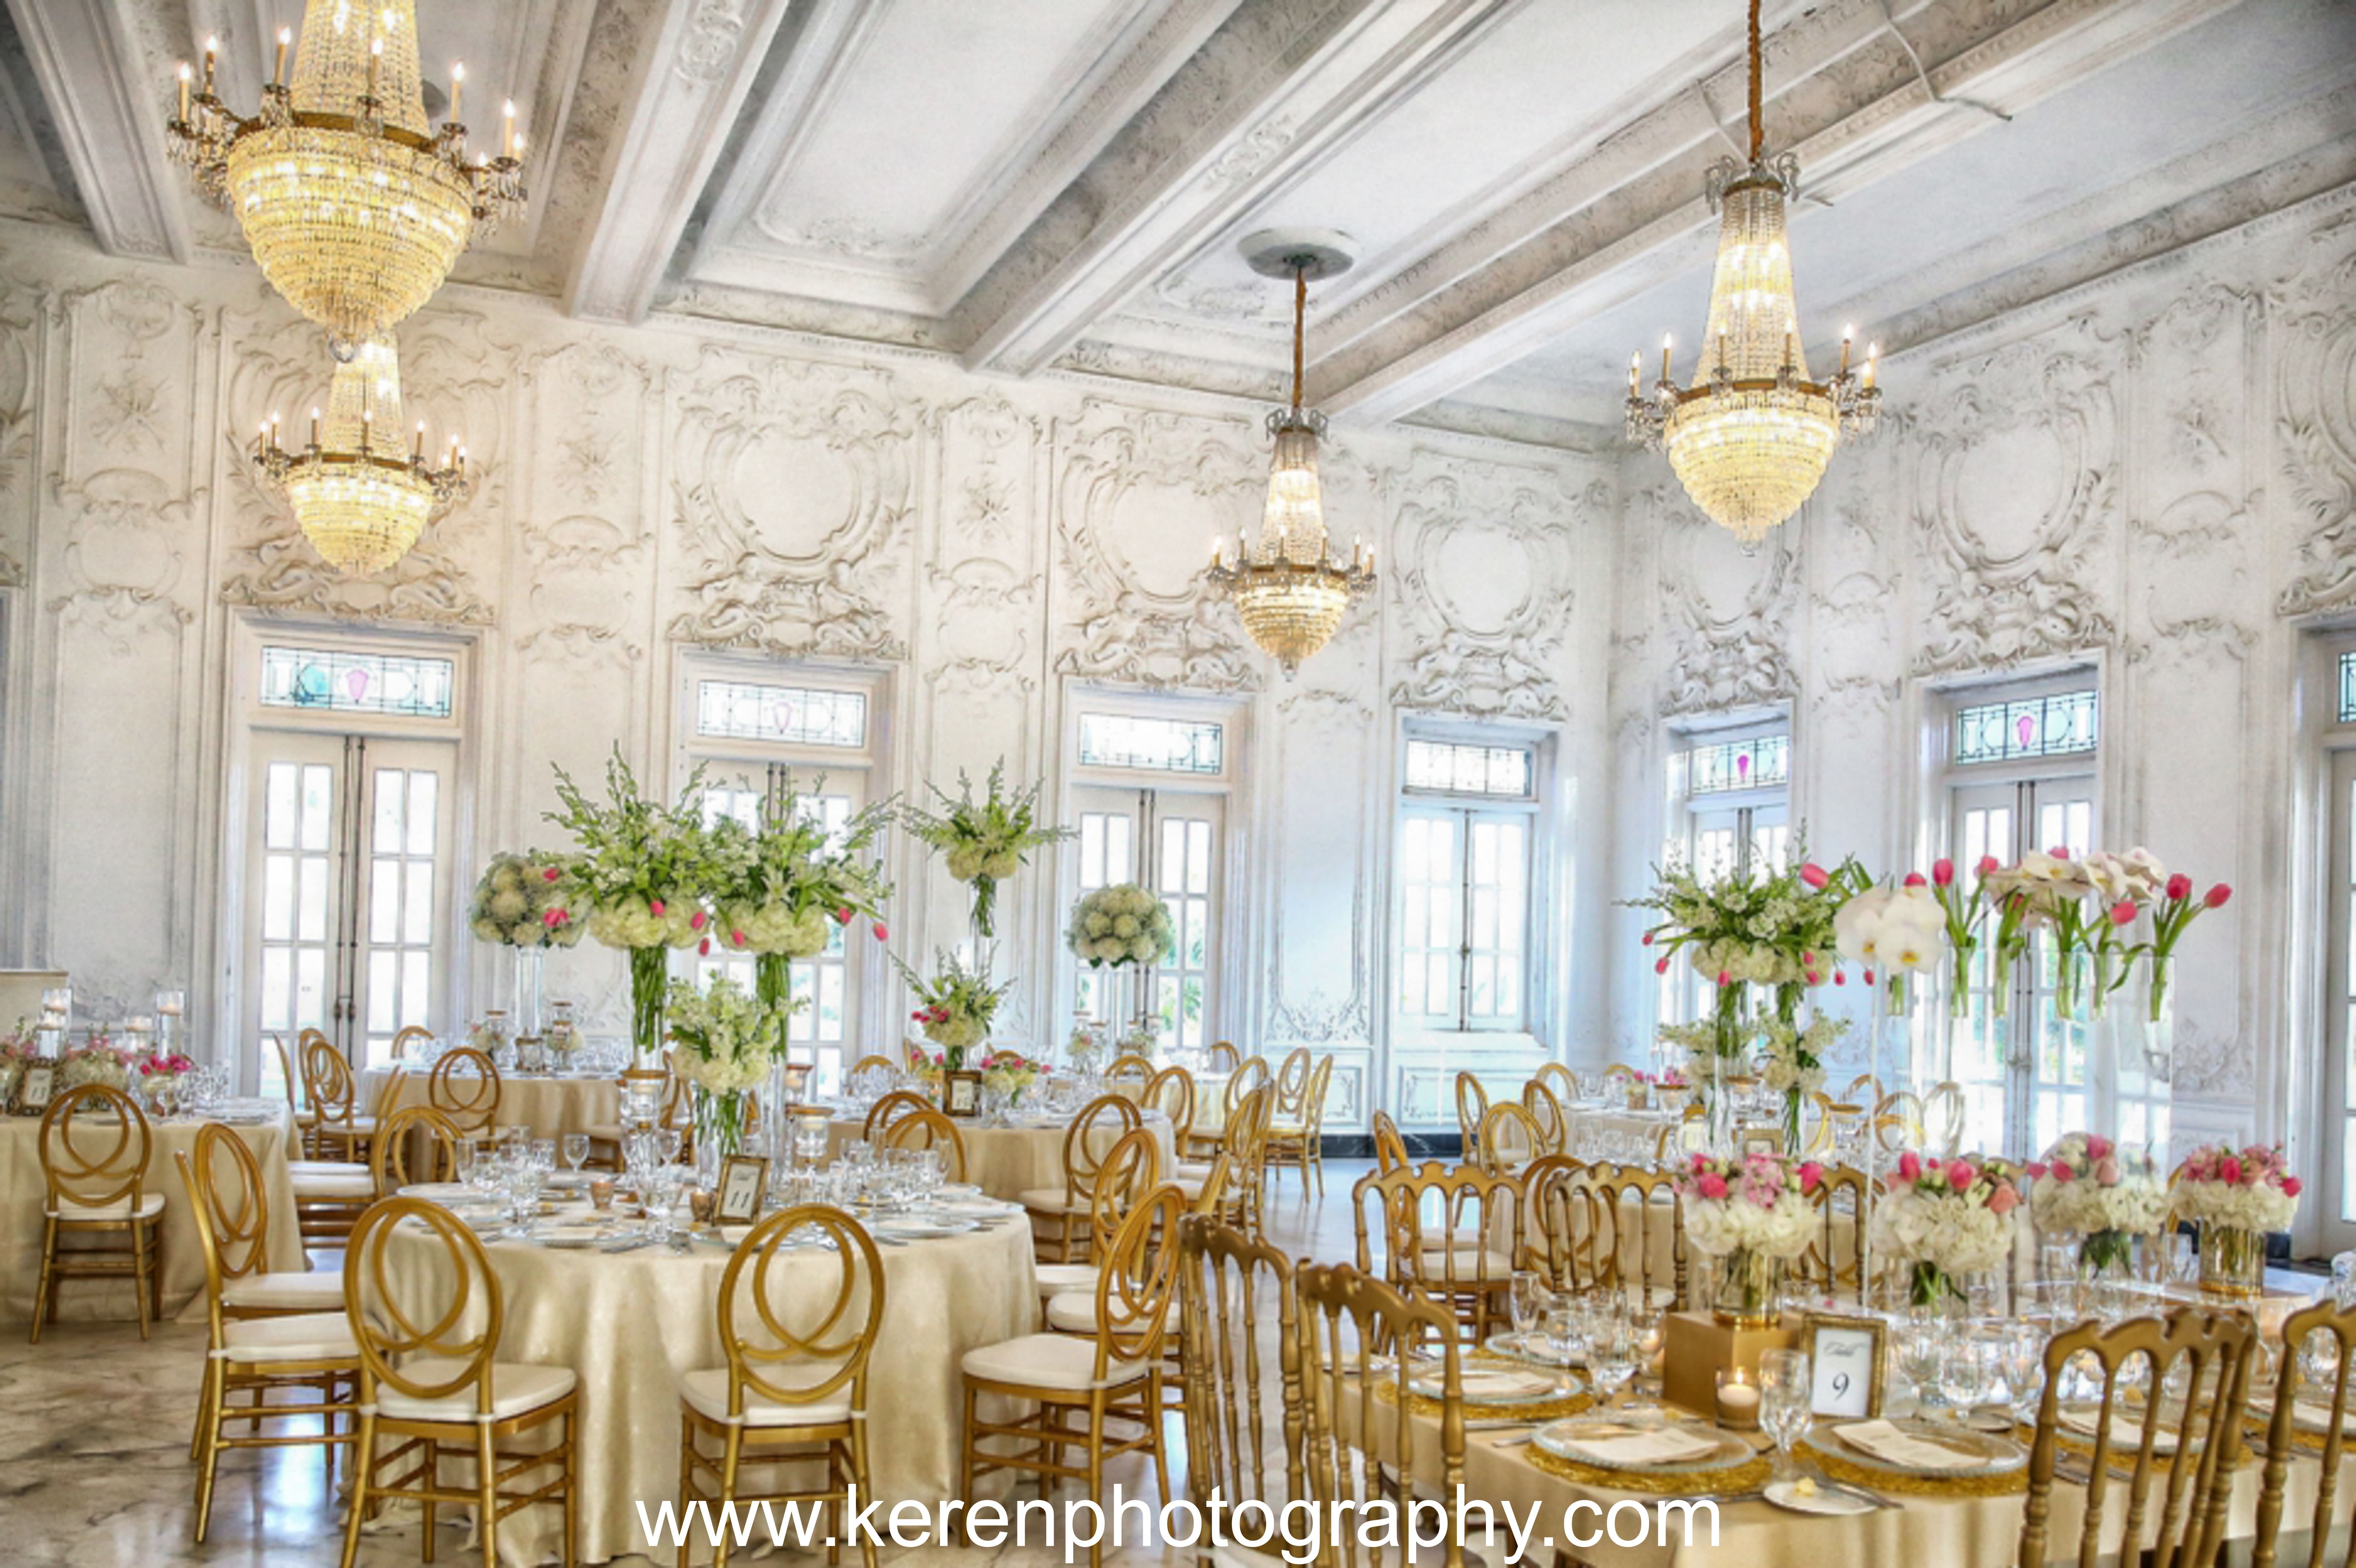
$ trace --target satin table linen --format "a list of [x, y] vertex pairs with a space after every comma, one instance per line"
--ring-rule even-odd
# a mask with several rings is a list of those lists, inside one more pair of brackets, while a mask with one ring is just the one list
[[[704, 1242], [682, 1257], [659, 1245], [618, 1254], [488, 1240], [488, 1253], [503, 1287], [505, 1317], [498, 1360], [573, 1368], [580, 1381], [576, 1467], [580, 1561], [595, 1564], [627, 1553], [648, 1553], [666, 1565], [675, 1560], [675, 1546], [654, 1547], [638, 1529], [637, 1502], [655, 1508], [678, 1497], [680, 1421], [678, 1383], [680, 1373], [726, 1365], [716, 1318], [717, 1295], [729, 1253]], [[913, 1499], [931, 1505], [957, 1495], [963, 1415], [960, 1359], [969, 1350], [1033, 1331], [1038, 1309], [1028, 1228], [1005, 1224], [956, 1237], [882, 1247], [887, 1298], [871, 1374], [869, 1422], [873, 1494], [889, 1503]], [[511, 1568], [555, 1561], [561, 1539], [557, 1509], [539, 1505], [500, 1523], [499, 1556]], [[446, 1288], [446, 1256], [434, 1238], [406, 1229], [392, 1237], [388, 1254], [394, 1268], [433, 1270], [433, 1287]], [[839, 1266], [829, 1253], [785, 1253], [782, 1267], [808, 1272], [814, 1284]]]
[[[500, 1082], [500, 1102], [492, 1125], [528, 1126], [534, 1136], [553, 1138], [618, 1121], [618, 1086], [613, 1073], [576, 1076], [503, 1073]], [[403, 1081], [395, 1104], [383, 1104], [383, 1090], [391, 1070], [375, 1067], [361, 1074], [361, 1093], [374, 1115], [381, 1117], [410, 1104], [431, 1104], [429, 1072], [411, 1071]]]
[[[39, 1155], [40, 1119], [37, 1117], [0, 1117], [0, 1307], [11, 1321], [30, 1322], [39, 1285], [47, 1189]], [[151, 1120], [152, 1142], [144, 1190], [164, 1194], [166, 1204], [160, 1239], [164, 1316], [168, 1319], [202, 1295], [206, 1278], [200, 1245], [174, 1156], [183, 1151], [193, 1157], [201, 1120]], [[290, 1173], [291, 1118], [282, 1109], [270, 1121], [231, 1128], [257, 1155], [272, 1218], [266, 1246], [269, 1270], [278, 1273], [305, 1270]], [[69, 1279], [59, 1287], [59, 1318], [134, 1320], [137, 1309], [130, 1279]]]
[[[993, 1126], [978, 1120], [958, 1122], [958, 1130], [967, 1158], [966, 1179], [991, 1197], [1017, 1201], [1024, 1190], [1062, 1187], [1066, 1177], [1063, 1151], [1069, 1118], [1049, 1122]], [[1161, 1180], [1173, 1177], [1177, 1160], [1174, 1129], [1166, 1114], [1148, 1111], [1143, 1125], [1155, 1139]], [[863, 1119], [843, 1118], [830, 1124], [830, 1157], [838, 1157], [846, 1146], [865, 1136]], [[1095, 1152], [1100, 1156], [1109, 1150], [1113, 1139], [1104, 1136]]]

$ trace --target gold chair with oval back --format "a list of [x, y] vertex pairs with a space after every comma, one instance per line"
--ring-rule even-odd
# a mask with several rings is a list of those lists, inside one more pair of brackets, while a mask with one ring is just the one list
[[29, 1341], [37, 1345], [45, 1323], [56, 1311], [58, 1287], [68, 1279], [131, 1277], [142, 1339], [148, 1338], [150, 1319], [162, 1317], [160, 1238], [166, 1200], [146, 1183], [153, 1137], [147, 1119], [129, 1095], [107, 1084], [90, 1083], [70, 1089], [50, 1101], [39, 1128], [38, 1152], [46, 1187], [42, 1262]]

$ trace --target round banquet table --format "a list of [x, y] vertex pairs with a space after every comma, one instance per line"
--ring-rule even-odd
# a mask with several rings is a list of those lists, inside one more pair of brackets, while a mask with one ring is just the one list
[[[40, 1276], [48, 1189], [40, 1158], [40, 1117], [0, 1117], [0, 1308], [12, 1321], [30, 1321]], [[166, 1201], [159, 1239], [163, 1316], [169, 1318], [202, 1294], [206, 1278], [202, 1252], [174, 1155], [193, 1153], [201, 1120], [150, 1121], [152, 1141], [143, 1189], [163, 1194]], [[270, 1271], [298, 1272], [306, 1269], [290, 1175], [291, 1120], [282, 1105], [266, 1121], [231, 1127], [258, 1157], [270, 1213], [266, 1252]], [[59, 1287], [58, 1317], [70, 1319], [134, 1319], [138, 1313], [128, 1276], [121, 1279], [70, 1279]]]
[[[498, 1360], [572, 1368], [579, 1378], [575, 1462], [579, 1560], [594, 1563], [637, 1552], [672, 1562], [675, 1547], [657, 1548], [641, 1534], [635, 1503], [677, 1499], [680, 1470], [680, 1375], [727, 1364], [716, 1317], [719, 1285], [731, 1253], [705, 1242], [682, 1257], [659, 1245], [617, 1254], [486, 1238], [506, 1310]], [[1008, 1222], [955, 1237], [881, 1247], [887, 1298], [871, 1372], [869, 1416], [873, 1495], [886, 1505], [912, 1499], [931, 1506], [958, 1495], [963, 1417], [961, 1360], [966, 1351], [1033, 1331], [1038, 1309], [1029, 1228]], [[516, 1568], [555, 1560], [562, 1520], [554, 1505], [536, 1505], [500, 1523], [499, 1558]], [[449, 1285], [447, 1255], [434, 1237], [404, 1226], [389, 1238], [387, 1258], [397, 1271], [416, 1271], [427, 1301]], [[779, 1267], [830, 1276], [837, 1265], [830, 1254], [783, 1253]]]
[[[1023, 1191], [1063, 1186], [1066, 1176], [1064, 1145], [1071, 1117], [1060, 1117], [991, 1126], [978, 1120], [958, 1122], [958, 1132], [966, 1155], [966, 1180], [994, 1198], [1018, 1201]], [[1174, 1129], [1166, 1113], [1146, 1112], [1142, 1126], [1155, 1138], [1161, 1179], [1173, 1178], [1177, 1161]], [[864, 1138], [864, 1116], [837, 1118], [830, 1124], [830, 1158], [839, 1156], [846, 1146]], [[1108, 1151], [1114, 1138], [1104, 1136], [1092, 1140], [1099, 1156]]]
[[[492, 1125], [529, 1126], [538, 1137], [558, 1137], [618, 1120], [618, 1083], [612, 1073], [560, 1076], [503, 1072], [500, 1078], [500, 1099]], [[407, 1105], [431, 1104], [429, 1071], [409, 1071], [392, 1104], [382, 1103], [384, 1088], [394, 1069], [371, 1067], [361, 1075], [361, 1093], [370, 1109], [369, 1114], [380, 1117]]]

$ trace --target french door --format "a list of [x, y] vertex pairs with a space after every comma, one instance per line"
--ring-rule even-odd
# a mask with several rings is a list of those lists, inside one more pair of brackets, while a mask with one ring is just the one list
[[[1931, 1044], [1916, 1075], [1918, 1089], [1945, 1078], [1960, 1083], [1965, 1099], [1965, 1146], [2025, 1158], [2068, 1131], [2094, 1126], [2096, 1117], [2120, 1126], [2118, 1085], [2099, 1072], [2093, 1028], [2056, 1018], [2053, 1004], [2055, 965], [2050, 944], [2040, 932], [2008, 978], [2008, 1029], [1999, 1031], [1989, 1019], [1995, 1001], [1994, 965], [1987, 941], [1976, 951], [1970, 977], [1974, 997], [1969, 1023], [1956, 1022], [1944, 1062]], [[2065, 849], [2073, 859], [2087, 853], [2093, 839], [2094, 778], [2091, 773], [1954, 785], [1951, 842], [1959, 876], [1968, 876], [1984, 856], [2011, 865], [2030, 849]]]
[[[447, 1015], [455, 743], [300, 731], [256, 731], [247, 824], [241, 1004], [247, 1040], [276, 1032], [293, 1051], [300, 1030], [318, 1029], [359, 1067], [388, 1061], [396, 1032], [411, 1024], [438, 1029]], [[275, 1052], [262, 1051], [256, 1077], [268, 1093], [281, 1078]]]
[[1400, 1017], [1416, 1028], [1443, 1032], [1517, 1031], [1526, 1028], [1526, 931], [1532, 817], [1520, 811], [1416, 805], [1402, 811], [1400, 864], [1402, 903]]
[[2323, 1131], [2329, 1189], [2333, 1195], [2322, 1216], [2319, 1238], [2323, 1253], [2333, 1253], [2356, 1246], [2356, 1063], [2351, 1060], [2356, 1053], [2356, 751], [2338, 751], [2329, 756], [2330, 824], [2325, 891], [2329, 903], [2325, 1027], [2329, 1047], [2325, 1058]]
[[[813, 1063], [817, 1093], [833, 1093], [859, 1034], [859, 986], [849, 941], [851, 930], [829, 920], [826, 949], [813, 957], [794, 960], [789, 967], [791, 995], [806, 1003], [789, 1019], [788, 1040], [794, 1060]], [[707, 822], [733, 816], [749, 828], [757, 827], [762, 802], [784, 797], [793, 771], [785, 763], [702, 757], [713, 784], [703, 798]], [[827, 775], [820, 789], [796, 789], [797, 808], [803, 819], [819, 825], [838, 846], [850, 820], [864, 803], [861, 773], [850, 772]], [[729, 974], [749, 992], [755, 985], [755, 962], [750, 956], [722, 953], [716, 944], [713, 954], [697, 958], [695, 971], [699, 981], [716, 972]]]
[[[1183, 1050], [1209, 1045], [1215, 1021], [1218, 937], [1223, 902], [1224, 795], [1084, 785], [1073, 791], [1078, 837], [1074, 898], [1108, 885], [1134, 881], [1154, 892], [1169, 908], [1175, 929], [1175, 952], [1167, 962], [1142, 972], [1166, 1043]], [[1075, 1017], [1109, 1019], [1118, 999], [1112, 972], [1077, 965]]]

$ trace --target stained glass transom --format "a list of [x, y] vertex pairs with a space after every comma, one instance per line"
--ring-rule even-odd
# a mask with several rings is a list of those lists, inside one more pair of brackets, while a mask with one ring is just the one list
[[263, 705], [427, 719], [447, 719], [453, 712], [454, 662], [447, 659], [284, 646], [263, 647], [261, 699]]
[[864, 747], [867, 737], [867, 699], [864, 693], [705, 679], [699, 683], [697, 732], [701, 736], [850, 748]]
[[1083, 713], [1079, 722], [1079, 760], [1082, 765], [1214, 777], [1224, 769], [1224, 726], [1216, 721], [1194, 721], [1123, 714]]
[[1954, 760], [1964, 764], [2021, 760], [2092, 752], [2096, 747], [2098, 724], [2097, 694], [2087, 689], [1968, 707], [1957, 711], [1954, 721]]
[[1687, 792], [1694, 795], [1784, 786], [1789, 783], [1790, 742], [1787, 735], [1770, 735], [1696, 747], [1687, 753]]
[[1527, 799], [1534, 794], [1534, 757], [1530, 747], [1487, 746], [1411, 739], [1408, 743], [1406, 784], [1408, 790]]

